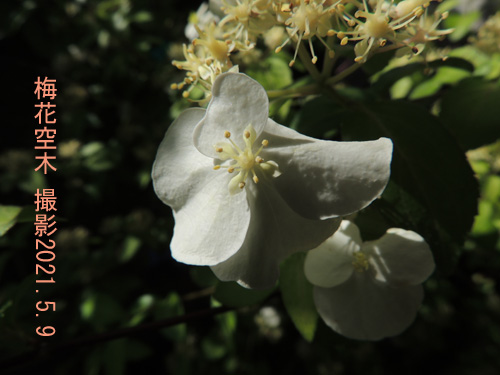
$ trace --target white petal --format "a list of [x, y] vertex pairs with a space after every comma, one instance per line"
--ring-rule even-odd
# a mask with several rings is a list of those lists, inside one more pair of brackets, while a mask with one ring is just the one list
[[215, 177], [207, 181], [200, 191], [189, 191], [190, 195], [182, 208], [174, 212], [175, 223], [174, 232], [171, 244], [172, 256], [178, 261], [189, 264], [198, 265], [214, 265], [226, 260], [235, 254], [242, 245], [245, 239], [250, 220], [250, 213], [245, 192], [234, 195], [230, 194], [227, 186], [228, 180], [227, 173], [220, 171], [214, 171]]
[[259, 136], [267, 122], [269, 101], [265, 90], [258, 82], [241, 73], [226, 73], [217, 77], [212, 88], [212, 98], [208, 106], [205, 117], [195, 129], [194, 142], [199, 151], [208, 156], [217, 158], [213, 145], [224, 139], [224, 132], [229, 131], [234, 141], [243, 149], [244, 145], [242, 135], [246, 127], [251, 124]]
[[423, 290], [421, 285], [413, 286], [393, 287], [385, 283], [377, 282], [366, 272], [360, 274], [356, 272], [348, 281], [336, 287], [330, 288], [314, 287], [314, 299], [318, 312], [327, 325], [338, 333], [350, 338], [362, 340], [377, 340], [398, 335], [411, 325], [415, 318], [423, 297]]
[[376, 278], [382, 281], [386, 281], [395, 285], [413, 285], [422, 283], [431, 275], [434, 270], [435, 266], [432, 254], [428, 245], [422, 237], [416, 233], [398, 228], [390, 228], [386, 234], [379, 239], [375, 241], [368, 242], [363, 245], [363, 251], [370, 255], [370, 262], [374, 267], [377, 273]]
[[340, 229], [318, 247], [308, 252], [305, 262], [304, 270], [307, 278], [313, 285], [328, 288], [336, 286], [346, 281], [352, 274], [354, 270], [353, 263], [354, 260], [353, 253], [360, 250], [361, 246], [361, 240], [358, 227], [349, 221], [343, 220]]
[[159, 198], [166, 204], [170, 206], [174, 209], [180, 209], [190, 195], [189, 190], [200, 190], [203, 186], [208, 178], [214, 174], [213, 167], [213, 160], [198, 152], [194, 146], [192, 139], [194, 127], [203, 117], [205, 113], [205, 109], [193, 108], [185, 111], [172, 123], [159, 147], [153, 167], [152, 176], [154, 190]]
[[169, 128], [159, 148], [152, 172], [154, 189], [159, 198], [173, 209], [176, 223], [171, 246], [173, 257], [181, 262], [198, 265], [213, 265], [225, 260], [234, 254], [241, 246], [245, 237], [250, 218], [246, 194], [240, 194], [234, 197], [229, 195], [228, 186], [230, 176], [222, 171], [213, 171], [213, 160], [200, 153], [192, 144], [192, 135], [194, 127], [204, 115], [204, 109], [188, 109], [181, 114]]
[[341, 222], [337, 219], [323, 220], [312, 220], [303, 218], [290, 209], [273, 188], [269, 181], [263, 180], [257, 184], [247, 184], [247, 193], [249, 198], [251, 210], [251, 222], [245, 241], [241, 249], [232, 257], [226, 261], [211, 268], [218, 278], [225, 281], [238, 281], [241, 285], [252, 288], [266, 288], [273, 287], [277, 281], [279, 274], [279, 263], [289, 255], [299, 251], [304, 251], [316, 247], [333, 233]]
[[385, 138], [381, 138], [375, 141], [357, 142], [344, 142], [324, 141], [304, 136], [269, 119], [266, 129], [261, 137], [269, 140], [269, 147], [262, 152], [263, 158], [275, 161], [279, 166], [282, 175], [276, 179], [276, 186], [283, 197], [294, 210], [301, 215], [313, 219], [347, 215], [366, 207], [383, 192], [390, 176], [390, 165], [392, 157], [392, 140]]
[[[351, 241], [355, 243], [358, 247], [356, 251], [362, 246], [363, 242], [361, 236], [360, 231], [356, 224], [348, 220], [342, 220], [339, 230], [335, 234], [335, 235], [339, 234], [337, 239], [335, 243], [338, 247], [341, 243], [340, 240], [343, 239], [346, 244], [351, 242]], [[340, 237], [341, 233], [344, 237]]]

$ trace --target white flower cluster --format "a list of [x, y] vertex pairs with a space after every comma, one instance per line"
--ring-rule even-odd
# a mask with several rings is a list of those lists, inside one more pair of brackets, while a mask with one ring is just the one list
[[428, 277], [434, 266], [431, 253], [422, 238], [415, 233], [397, 229], [390, 230], [378, 241], [363, 244], [355, 226], [341, 218], [364, 208], [381, 195], [389, 179], [392, 154], [392, 141], [386, 138], [364, 142], [340, 142], [317, 140], [300, 134], [271, 120], [268, 116], [268, 100], [266, 92], [259, 83], [241, 73], [225, 73], [214, 79], [210, 103], [207, 109], [195, 108], [184, 111], [169, 128], [159, 148], [152, 175], [155, 190], [159, 198], [172, 208], [175, 220], [171, 249], [174, 259], [188, 264], [210, 266], [219, 279], [226, 281], [233, 280], [248, 288], [271, 288], [278, 280], [280, 262], [293, 253], [310, 250], [305, 267], [306, 276], [315, 286], [315, 299], [319, 313], [331, 328], [349, 337], [371, 340], [398, 334], [412, 322], [422, 297], [422, 288], [418, 285]]
[[258, 39], [262, 38], [267, 46], [279, 52], [288, 44], [295, 44], [294, 56], [290, 62], [290, 67], [294, 64], [300, 49], [307, 56], [304, 43], [308, 45], [311, 63], [316, 64], [318, 59], [313, 42], [317, 39], [327, 50], [326, 57], [332, 59], [336, 49], [353, 41], [356, 62], [363, 63], [375, 52], [404, 47], [410, 54], [420, 53], [428, 42], [438, 39], [451, 32], [451, 30], [439, 30], [438, 26], [448, 13], [428, 15], [428, 6], [433, 0], [403, 0], [396, 4], [392, 1], [382, 0], [211, 0], [209, 4], [203, 3], [197, 13], [190, 16], [190, 22], [186, 29], [186, 34], [191, 41], [190, 45], [184, 45], [184, 61], [172, 61], [176, 67], [187, 72], [185, 81], [171, 85], [176, 89], [184, 90], [183, 96], [188, 98], [193, 87], [199, 87], [205, 91], [205, 100], [209, 100], [212, 86], [217, 75], [230, 71], [237, 72], [237, 66], [233, 65], [232, 58], [237, 51], [241, 56], [255, 50]]
[[208, 265], [221, 280], [235, 280], [245, 286], [253, 288], [266, 288], [274, 286], [278, 278], [279, 263], [294, 252], [310, 250], [319, 245], [336, 231], [341, 221], [338, 217], [355, 212], [367, 206], [382, 193], [389, 179], [392, 154], [392, 141], [386, 138], [365, 142], [338, 142], [317, 140], [300, 134], [269, 119], [267, 93], [259, 83], [241, 73], [225, 73], [216, 79], [213, 86], [212, 97], [207, 109], [194, 108], [186, 110], [170, 127], [159, 149], [153, 170], [153, 182], [156, 193], [165, 203], [172, 207], [176, 223], [171, 244], [172, 255], [178, 261], [195, 265]]

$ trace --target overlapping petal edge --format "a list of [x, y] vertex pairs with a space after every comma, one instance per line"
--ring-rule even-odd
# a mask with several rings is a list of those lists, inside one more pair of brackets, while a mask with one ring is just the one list
[[[316, 247], [336, 230], [340, 222], [337, 216], [349, 214], [365, 207], [381, 194], [389, 179], [392, 154], [392, 142], [387, 138], [365, 142], [341, 142], [323, 141], [304, 136], [269, 119], [267, 94], [261, 85], [244, 74], [227, 73], [218, 77], [214, 83], [212, 99], [207, 109], [191, 109], [184, 112], [170, 127], [159, 149], [153, 169], [153, 182], [156, 193], [163, 202], [172, 207], [176, 222], [171, 247], [175, 260], [189, 264], [214, 266], [213, 271], [223, 280], [234, 280], [247, 287], [272, 287], [277, 280], [279, 262], [291, 254]], [[242, 135], [248, 124], [256, 130], [256, 145], [266, 138], [269, 144], [259, 155], [278, 164], [281, 173], [280, 177], [259, 176], [260, 183], [249, 182], [240, 194], [229, 194], [228, 185], [231, 174], [213, 170], [214, 164], [219, 162], [214, 147], [228, 131], [234, 135], [234, 142], [244, 147]]]

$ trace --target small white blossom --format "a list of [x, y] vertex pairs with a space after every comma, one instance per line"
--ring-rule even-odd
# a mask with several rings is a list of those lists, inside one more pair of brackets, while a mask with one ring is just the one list
[[343, 221], [338, 231], [321, 245], [307, 254], [305, 265], [305, 275], [314, 286], [314, 300], [319, 313], [325, 323], [335, 331], [347, 337], [362, 340], [378, 340], [400, 334], [412, 323], [423, 298], [423, 289], [420, 284], [426, 280], [434, 270], [434, 261], [429, 247], [422, 237], [416, 233], [398, 228], [390, 228], [379, 240], [362, 242], [359, 230], [356, 225], [348, 221]]
[[178, 261], [190, 264], [211, 266], [216, 275], [223, 280], [235, 280], [246, 287], [259, 288], [271, 287], [277, 282], [280, 261], [293, 253], [314, 248], [335, 232], [340, 223], [339, 217], [359, 210], [370, 204], [384, 190], [389, 177], [393, 143], [387, 138], [365, 142], [337, 142], [317, 140], [300, 134], [268, 118], [268, 96], [260, 84], [244, 74], [226, 73], [217, 77], [212, 87], [212, 97], [207, 110], [199, 108], [185, 110], [169, 128], [159, 149], [152, 174], [155, 191], [161, 200], [173, 209], [175, 224], [171, 247], [173, 257]]
[[198, 32], [197, 27], [203, 29], [209, 25], [215, 23], [219, 22], [220, 17], [215, 14], [211, 12], [208, 3], [203, 2], [200, 6], [196, 12], [192, 12], [189, 16], [188, 21], [184, 31], [187, 38], [192, 41], [200, 36]]

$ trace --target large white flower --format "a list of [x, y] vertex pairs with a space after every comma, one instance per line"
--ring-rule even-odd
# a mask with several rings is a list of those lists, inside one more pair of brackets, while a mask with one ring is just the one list
[[434, 269], [433, 256], [427, 244], [421, 236], [414, 232], [392, 227], [379, 239], [375, 241], [362, 242], [359, 230], [356, 225], [348, 221], [342, 221], [340, 228], [335, 234], [318, 247], [308, 252], [305, 263], [305, 275], [314, 286], [314, 300], [319, 313], [327, 325], [337, 332], [347, 337], [362, 340], [378, 340], [400, 334], [412, 323], [423, 298], [423, 289], [420, 284], [428, 278]]
[[388, 182], [393, 143], [387, 138], [365, 142], [335, 142], [318, 140], [304, 136], [269, 119], [267, 93], [261, 85], [244, 74], [227, 73], [220, 76], [214, 82], [211, 100], [207, 109], [189, 109], [183, 112], [169, 128], [159, 148], [152, 175], [155, 190], [160, 199], [174, 210], [175, 224], [171, 247], [173, 257], [180, 262], [196, 265], [209, 265], [220, 279], [237, 281], [244, 286], [255, 288], [273, 287], [277, 279], [279, 262], [292, 253], [316, 247], [333, 233], [341, 223], [338, 217], [362, 209], [380, 195]]

